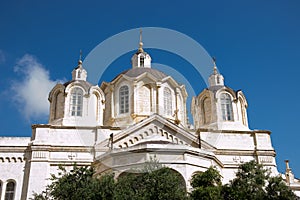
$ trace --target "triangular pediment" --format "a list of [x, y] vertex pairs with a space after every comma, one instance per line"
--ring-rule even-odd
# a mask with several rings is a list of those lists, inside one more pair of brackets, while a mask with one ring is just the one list
[[[184, 145], [197, 148], [199, 147], [198, 138], [197, 136], [187, 131], [168, 120], [159, 115], [155, 114], [151, 116], [138, 123], [133, 125], [113, 136], [113, 149], [120, 148], [127, 148], [135, 145], [144, 144], [165, 144]], [[209, 149], [213, 148], [207, 144], [202, 144], [202, 148]]]

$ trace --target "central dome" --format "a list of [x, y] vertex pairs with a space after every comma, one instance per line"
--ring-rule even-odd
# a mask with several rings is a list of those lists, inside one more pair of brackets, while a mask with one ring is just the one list
[[126, 127], [136, 123], [154, 114], [159, 115], [176, 124], [184, 127], [187, 123], [186, 108], [186, 102], [187, 94], [184, 86], [177, 83], [173, 78], [158, 70], [151, 68], [151, 56], [143, 50], [143, 44], [140, 39], [140, 44], [138, 49], [131, 59], [132, 68], [125, 71], [119, 74], [110, 82], [102, 82], [101, 87], [105, 94], [105, 98], [104, 125], [120, 127]]

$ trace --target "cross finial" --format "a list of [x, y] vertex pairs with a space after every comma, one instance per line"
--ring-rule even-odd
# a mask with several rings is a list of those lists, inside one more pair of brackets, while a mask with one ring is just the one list
[[143, 48], [142, 35], [142, 29], [140, 29], [140, 38], [138, 39], [140, 39], [139, 43], [139, 47], [138, 51], [139, 53], [144, 52]]
[[140, 43], [142, 43], [142, 29], [140, 27]]
[[80, 50], [80, 52], [78, 64], [81, 65], [82, 63], [82, 50]]
[[216, 57], [213, 56], [212, 59], [215, 66], [216, 64]]
[[217, 71], [216, 62], [216, 58], [214, 57], [212, 57], [214, 67], [213, 65], [213, 73], [215, 74], [219, 73]]

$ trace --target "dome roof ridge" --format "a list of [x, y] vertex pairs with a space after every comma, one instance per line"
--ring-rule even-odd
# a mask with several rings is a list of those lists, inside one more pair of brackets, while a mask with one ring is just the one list
[[129, 77], [137, 77], [145, 73], [148, 73], [152, 75], [156, 78], [158, 79], [162, 79], [169, 76], [165, 74], [165, 73], [159, 70], [152, 68], [133, 68], [124, 71], [117, 75], [112, 81], [114, 80], [121, 75], [125, 75]]

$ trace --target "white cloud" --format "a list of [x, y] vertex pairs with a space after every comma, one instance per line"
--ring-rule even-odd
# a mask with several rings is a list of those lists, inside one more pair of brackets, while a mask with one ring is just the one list
[[49, 108], [48, 95], [50, 91], [54, 86], [57, 82], [50, 79], [49, 73], [44, 67], [33, 55], [25, 54], [21, 59], [17, 61], [15, 68], [14, 67], [15, 72], [21, 75], [21, 80], [13, 80], [11, 87], [13, 97], [12, 97], [18, 108], [20, 112], [27, 120], [34, 119], [38, 119], [45, 118], [49, 113]]

